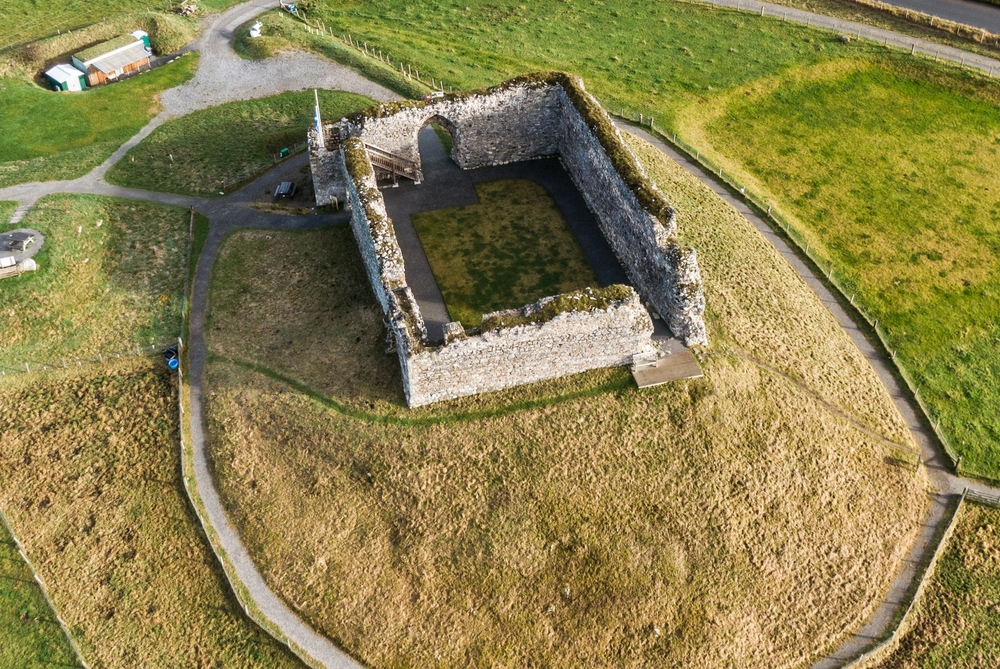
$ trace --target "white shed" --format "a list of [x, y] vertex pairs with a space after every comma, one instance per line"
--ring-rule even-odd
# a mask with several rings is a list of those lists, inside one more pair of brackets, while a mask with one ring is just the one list
[[44, 73], [52, 84], [54, 89], [65, 91], [82, 91], [86, 86], [86, 74], [68, 64], [58, 64]]

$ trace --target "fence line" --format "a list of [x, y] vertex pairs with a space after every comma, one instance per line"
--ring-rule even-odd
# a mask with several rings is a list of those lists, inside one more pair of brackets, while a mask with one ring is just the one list
[[950, 440], [940, 427], [940, 416], [936, 417], [924, 400], [916, 384], [897, 358], [898, 349], [891, 346], [885, 326], [880, 326], [878, 317], [874, 316], [855, 300], [857, 291], [848, 288], [834, 270], [832, 262], [821, 258], [811, 249], [809, 241], [805, 234], [792, 224], [794, 217], [787, 217], [777, 209], [777, 205], [758, 195], [699, 150], [679, 137], [675, 131], [659, 128], [653, 116], [619, 107], [618, 117], [637, 123], [662, 140], [678, 149], [736, 192], [747, 202], [755, 207], [763, 218], [769, 220], [773, 228], [781, 230], [797, 249], [802, 254], [818, 268], [823, 276], [864, 320], [876, 335], [888, 358], [919, 407], [932, 431], [942, 446], [955, 472], [960, 475], [986, 479], [991, 477], [963, 464], [961, 456], [957, 454]]
[[55, 362], [43, 362], [27, 361], [23, 363], [21, 367], [0, 367], [0, 377], [12, 376], [57, 371], [64, 369], [102, 364], [119, 360], [138, 357], [153, 356], [161, 354], [175, 343], [155, 343], [147, 346], [138, 344], [134, 348], [109, 354], [99, 352], [96, 358], [67, 357]]
[[883, 658], [897, 648], [901, 636], [908, 631], [911, 618], [922, 597], [924, 589], [934, 573], [937, 562], [947, 546], [955, 527], [961, 509], [969, 492], [967, 488], [962, 494], [945, 530], [942, 534], [933, 554], [921, 575], [920, 580], [906, 609], [896, 627], [888, 637], [874, 648], [845, 665], [843, 669], [862, 669]]
[[[370, 45], [365, 41], [358, 41], [349, 33], [338, 35], [332, 29], [320, 21], [311, 22], [307, 19], [294, 15], [293, 16], [299, 19], [310, 34], [327, 37], [346, 47], [351, 49], [361, 56], [379, 61], [390, 71], [411, 82], [416, 81], [434, 90], [444, 91], [445, 85], [443, 80], [437, 80], [433, 77], [429, 77], [430, 81], [421, 76], [419, 69], [413, 67], [411, 63], [400, 61], [396, 61], [380, 49], [376, 49], [374, 44]], [[398, 62], [400, 72], [396, 73], [396, 62]]]
[[993, 507], [1000, 508], [1000, 496], [997, 496], [966, 489], [966, 498], [970, 501]]
[[62, 619], [47, 592], [45, 585], [25, 552], [21, 543], [14, 532], [4, 513], [0, 509], [0, 520], [8, 533], [21, 557], [38, 586], [43, 597], [53, 614], [61, 630], [67, 639], [78, 660], [84, 669], [89, 669], [82, 653], [68, 627]]

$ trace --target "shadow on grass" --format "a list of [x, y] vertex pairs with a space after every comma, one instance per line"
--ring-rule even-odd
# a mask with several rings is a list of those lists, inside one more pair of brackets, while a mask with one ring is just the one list
[[560, 395], [517, 401], [494, 408], [411, 418], [362, 410], [321, 394], [308, 386], [267, 367], [210, 353], [206, 361], [226, 363], [254, 372], [286, 385], [322, 405], [350, 418], [368, 423], [401, 426], [422, 426], [468, 422], [501, 417], [522, 411], [552, 406], [567, 402], [615, 392], [634, 390], [630, 375], [623, 373], [609, 381], [592, 387]]

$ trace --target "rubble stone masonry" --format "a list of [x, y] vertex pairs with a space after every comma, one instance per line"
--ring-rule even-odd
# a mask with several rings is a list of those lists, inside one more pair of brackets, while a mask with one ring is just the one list
[[[600, 105], [584, 90], [582, 80], [560, 72], [523, 76], [489, 89], [458, 94], [424, 102], [401, 102], [376, 105], [338, 125], [339, 136], [349, 138], [338, 147], [321, 146], [314, 130], [310, 134], [311, 162], [318, 204], [328, 204], [332, 196], [352, 207], [352, 225], [371, 284], [384, 311], [393, 344], [399, 356], [408, 404], [415, 406], [567, 375], [595, 368], [629, 364], [633, 355], [651, 352], [652, 323], [642, 301], [648, 302], [667, 320], [673, 332], [688, 344], [708, 344], [702, 316], [705, 306], [695, 250], [678, 243], [674, 213], [666, 198], [651, 182]], [[420, 311], [405, 281], [402, 256], [364, 145], [368, 144], [419, 163], [418, 132], [431, 121], [446, 127], [454, 138], [452, 158], [465, 169], [559, 155], [637, 290], [619, 286], [568, 296], [555, 296], [517, 310], [485, 315], [483, 331], [467, 332], [457, 322], [445, 326], [445, 342], [428, 342]]]

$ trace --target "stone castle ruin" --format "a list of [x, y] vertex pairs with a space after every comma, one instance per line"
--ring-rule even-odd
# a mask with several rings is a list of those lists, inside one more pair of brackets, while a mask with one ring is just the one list
[[[705, 304], [695, 250], [678, 242], [674, 210], [644, 171], [598, 102], [585, 90], [581, 79], [564, 73], [545, 73], [520, 77], [488, 89], [460, 93], [426, 101], [378, 104], [350, 118], [310, 131], [310, 159], [318, 205], [344, 201], [352, 212], [351, 223], [371, 285], [386, 317], [390, 341], [399, 357], [407, 402], [411, 407], [563, 376], [597, 368], [626, 365], [655, 353], [652, 321], [644, 303], [662, 315], [674, 335], [687, 345], [708, 344], [703, 318]], [[419, 307], [405, 279], [403, 256], [376, 180], [378, 175], [422, 180], [417, 135], [431, 121], [448, 129], [454, 140], [451, 158], [464, 169], [558, 156], [582, 195], [633, 286], [615, 285], [545, 298], [534, 304], [484, 315], [481, 328], [468, 331], [455, 321], [444, 326], [444, 341], [430, 341]]]

